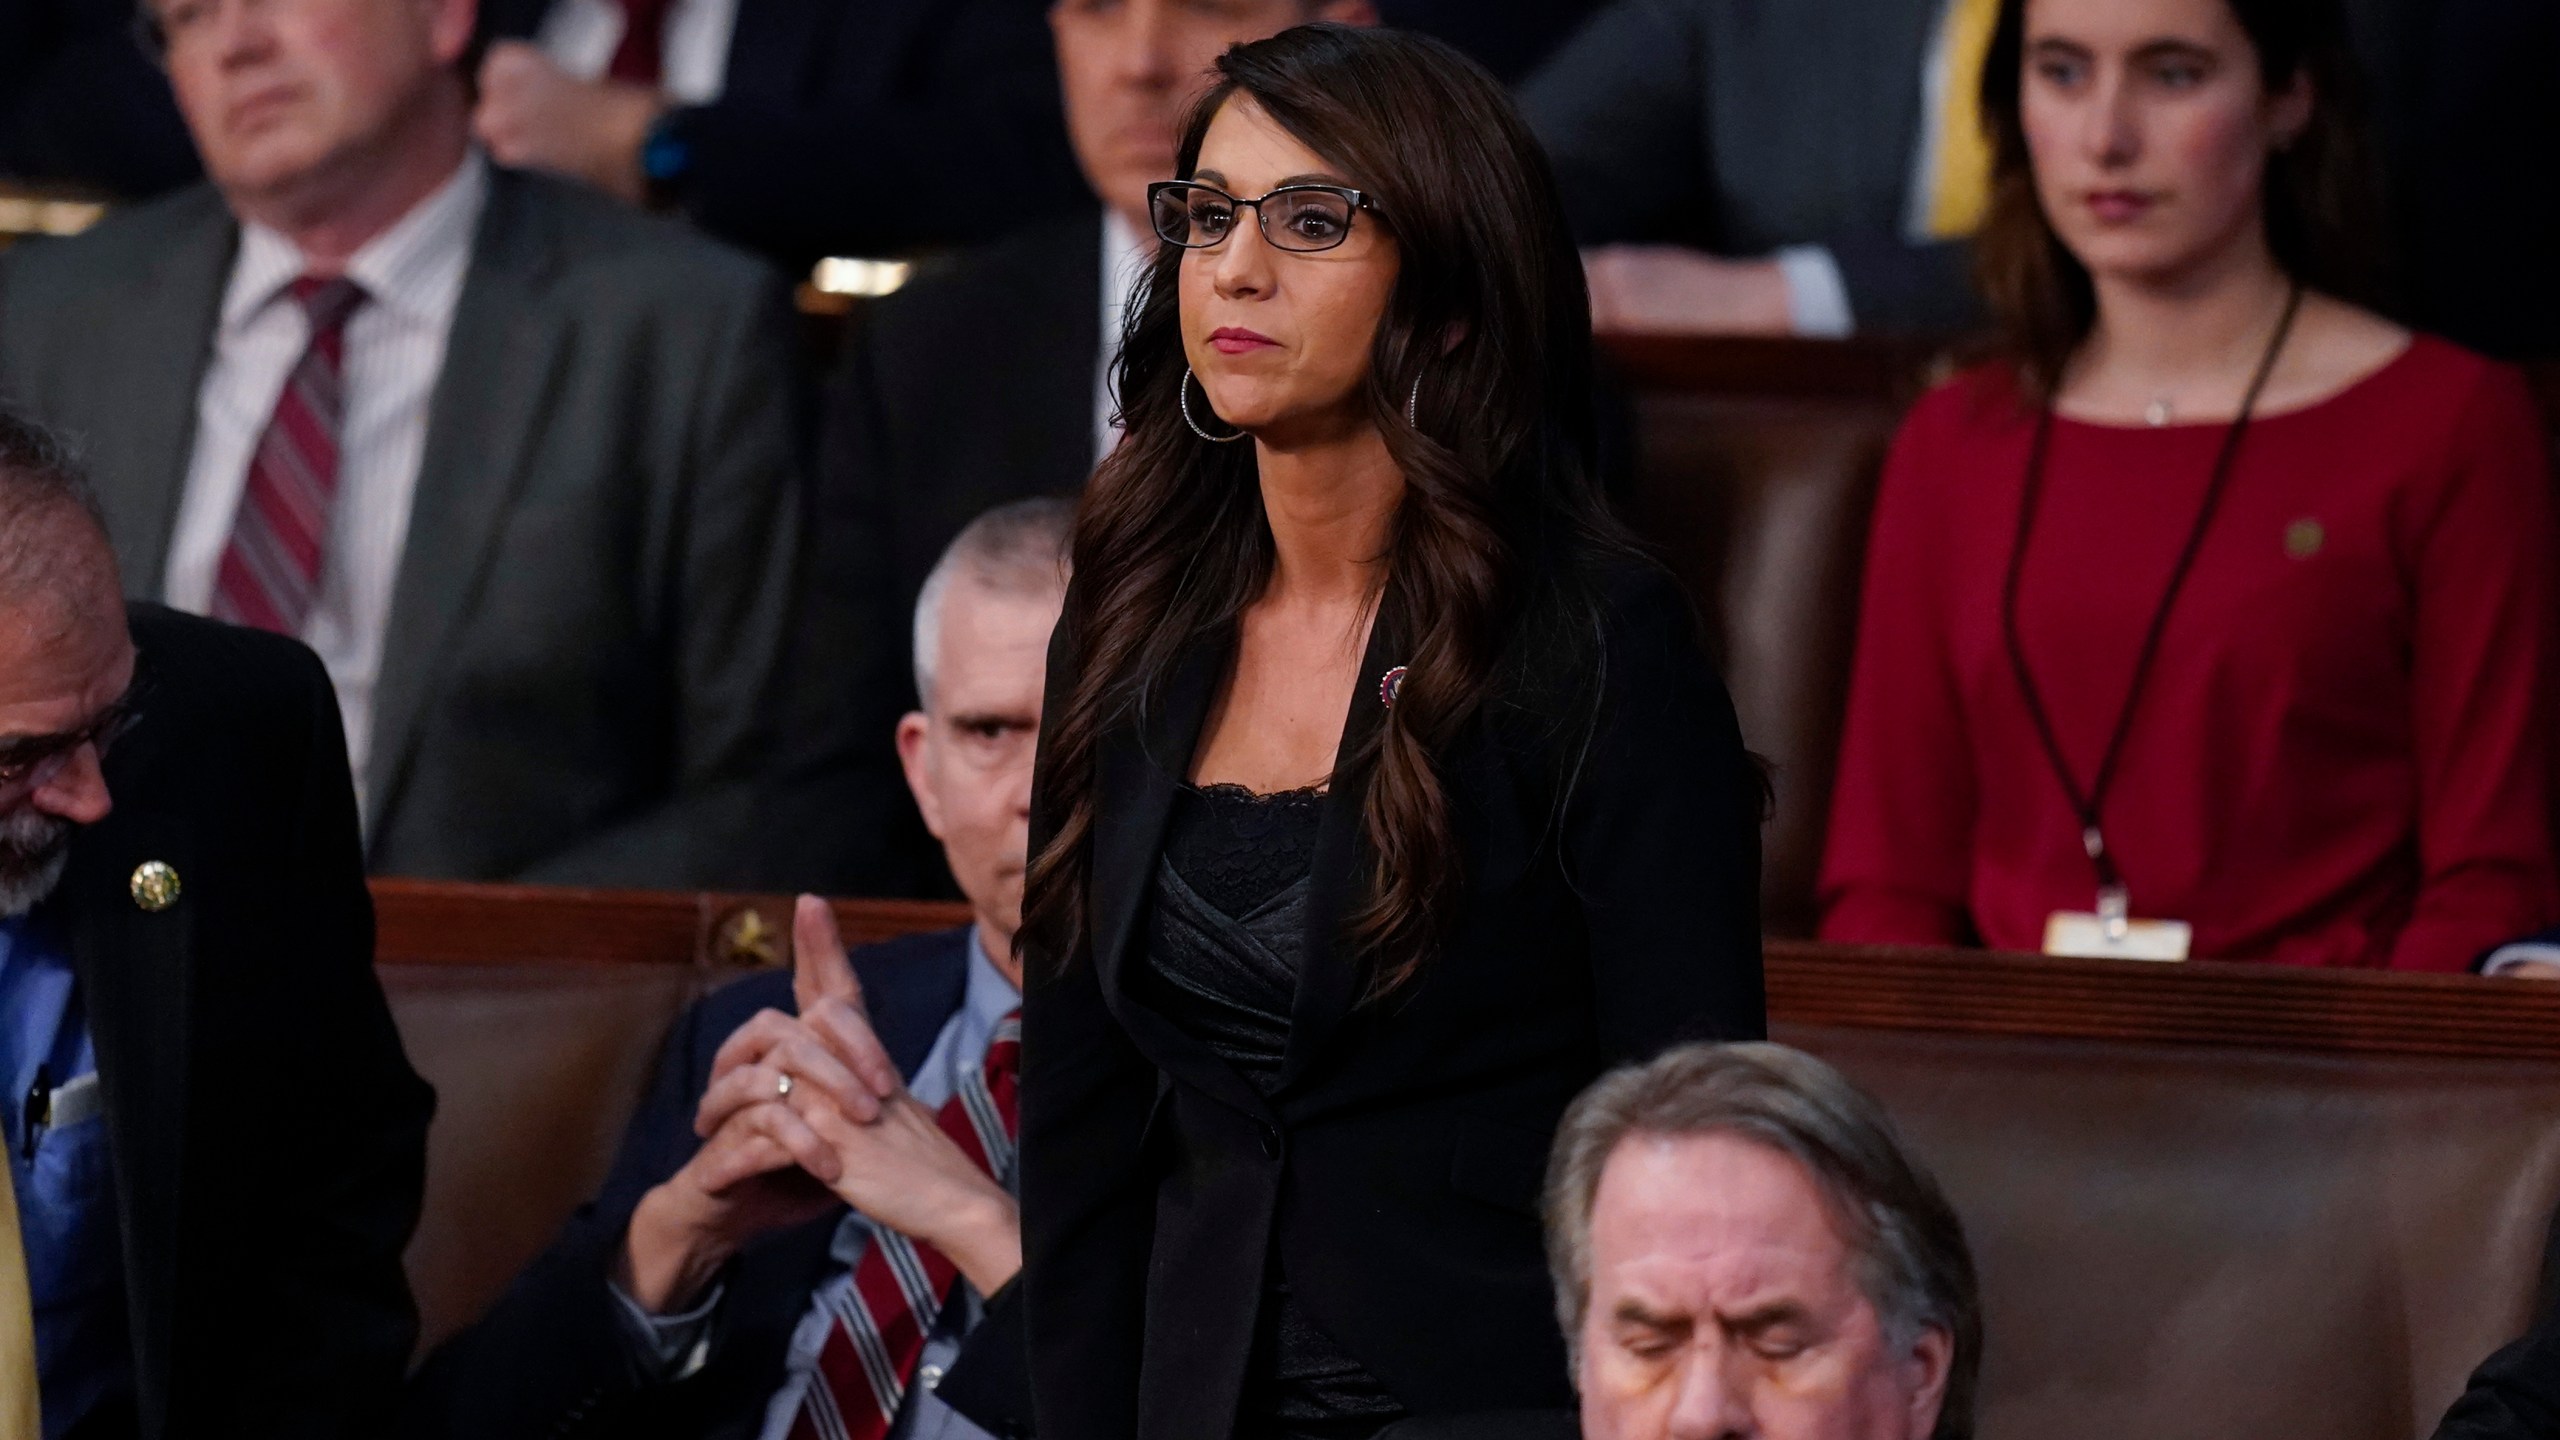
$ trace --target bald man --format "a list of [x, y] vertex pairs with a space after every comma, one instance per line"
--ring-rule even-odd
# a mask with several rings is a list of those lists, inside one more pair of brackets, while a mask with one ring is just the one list
[[8, 1161], [0, 1242], [0, 1404], [36, 1396], [44, 1440], [235, 1434], [316, 1439], [372, 1434], [401, 1375], [417, 1326], [400, 1259], [418, 1212], [431, 1093], [409, 1068], [372, 969], [372, 923], [340, 722], [325, 670], [295, 641], [123, 603], [115, 560], [83, 482], [60, 444], [0, 410], [0, 1120]]

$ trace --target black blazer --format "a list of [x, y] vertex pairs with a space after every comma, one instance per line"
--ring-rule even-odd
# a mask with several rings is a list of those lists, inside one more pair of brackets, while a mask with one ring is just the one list
[[[438, 1349], [411, 1384], [401, 1434], [483, 1440], [581, 1435], [694, 1440], [748, 1440], [760, 1431], [767, 1403], [783, 1382], [788, 1341], [833, 1265], [828, 1251], [844, 1210], [746, 1246], [722, 1278], [725, 1294], [705, 1365], [675, 1384], [649, 1384], [634, 1367], [607, 1285], [631, 1215], [643, 1195], [682, 1168], [702, 1144], [691, 1127], [717, 1051], [730, 1034], [763, 1009], [796, 1012], [789, 972], [770, 972], [730, 984], [695, 1003], [676, 1023], [602, 1190], [567, 1223], [557, 1241], [518, 1278], [491, 1314]], [[966, 994], [966, 929], [911, 936], [857, 950], [852, 958], [875, 1029], [902, 1074], [913, 1074]]]
[[2449, 1411], [2434, 1434], [2434, 1440], [2546, 1440], [2560, 1433], [2560, 1315], [2547, 1315], [2527, 1335], [2491, 1356], [2471, 1377], [2467, 1389]]
[[1095, 397], [1102, 342], [1102, 217], [1089, 207], [935, 266], [859, 316], [829, 387], [811, 523], [812, 545], [792, 701], [792, 757], [764, 811], [789, 848], [765, 861], [763, 884], [835, 894], [929, 894], [945, 883], [940, 852], [923, 830], [893, 752], [895, 720], [914, 703], [910, 641], [913, 609], [928, 572], [967, 523], [999, 504], [1039, 495], [1078, 493], [1095, 464]]
[[[1764, 1028], [1757, 903], [1760, 786], [1723, 687], [1701, 654], [1692, 606], [1666, 574], [1632, 567], [1603, 583], [1597, 614], [1546, 625], [1512, 645], [1494, 699], [1442, 757], [1467, 895], [1453, 932], [1417, 989], [1385, 1006], [1355, 1006], [1361, 975], [1337, 935], [1368, 866], [1358, 818], [1369, 775], [1356, 758], [1385, 715], [1371, 678], [1398, 661], [1402, 616], [1391, 584], [1365, 659], [1315, 846], [1308, 953], [1277, 1097], [1263, 1094], [1137, 998], [1130, 983], [1168, 812], [1228, 658], [1229, 640], [1194, 645], [1151, 716], [1109, 730], [1098, 759], [1087, 960], [1031, 953], [1023, 1089], [1026, 1316], [1042, 1440], [1199, 1440], [1232, 1430], [1269, 1256], [1276, 1255], [1302, 1308], [1415, 1415], [1571, 1404], [1536, 1207], [1551, 1134], [1567, 1102], [1604, 1069], [1687, 1038], [1756, 1039]], [[1065, 802], [1044, 777], [1034, 784], [1033, 853], [1055, 832]], [[1047, 715], [1061, 715], [1077, 652], [1067, 635], [1053, 642]]]
[[2526, 1335], [2490, 1356], [2471, 1376], [2466, 1390], [2444, 1417], [2432, 1440], [2546, 1440], [2560, 1433], [2560, 1213], [2554, 1214], [2542, 1262], [2539, 1292], [2543, 1299], [2539, 1314]]
[[[325, 1440], [374, 1434], [399, 1386], [418, 1326], [401, 1259], [419, 1212], [432, 1093], [410, 1068], [373, 968], [373, 921], [338, 710], [322, 665], [297, 642], [136, 604], [140, 721], [105, 764], [113, 812], [75, 837], [64, 881], [38, 913], [68, 940], [87, 1008], [104, 1092], [131, 1338], [136, 1417], [83, 1432], [141, 1437], [243, 1435]], [[137, 866], [156, 859], [177, 870], [182, 893], [167, 910], [145, 912], [129, 890]]]
[[[678, 198], [703, 228], [802, 271], [821, 255], [879, 255], [994, 238], [1028, 217], [1090, 203], [1065, 136], [1060, 90], [1041, 0], [740, 0], [720, 98], [684, 114], [680, 128], [693, 147], [692, 168]], [[552, 0], [494, 0], [484, 8], [482, 31], [492, 37], [529, 38], [537, 34]]]

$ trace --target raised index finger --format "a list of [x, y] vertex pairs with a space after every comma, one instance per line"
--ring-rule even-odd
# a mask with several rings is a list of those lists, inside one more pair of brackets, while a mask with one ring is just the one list
[[858, 1011], [863, 1010], [862, 995], [830, 907], [816, 896], [803, 894], [796, 900], [793, 927], [795, 1001], [804, 1016], [817, 1009], [822, 1000], [841, 1000]]

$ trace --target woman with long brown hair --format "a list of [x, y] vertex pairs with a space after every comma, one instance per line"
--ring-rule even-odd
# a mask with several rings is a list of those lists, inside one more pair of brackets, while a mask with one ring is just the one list
[[1985, 70], [1982, 102], [1995, 153], [1994, 203], [1977, 259], [2008, 353], [1924, 397], [1898, 436], [1872, 524], [1864, 618], [1823, 887], [1825, 937], [2136, 956], [2459, 970], [2496, 941], [2548, 921], [2558, 899], [2548, 822], [2554, 534], [2544, 433], [2519, 375], [2367, 310], [2374, 223], [2338, 0], [2007, 0]]
[[1494, 81], [1441, 45], [1412, 36], [1311, 26], [1228, 52], [1154, 203], [1161, 248], [1133, 311], [1117, 374], [1128, 437], [1089, 488], [1076, 533], [1073, 584], [1052, 650], [1027, 894], [1023, 1178], [1030, 1356], [1043, 1440], [1370, 1435], [1400, 1416], [1570, 1404], [1535, 1208], [1547, 1141], [1566, 1102], [1609, 1064], [1688, 1036], [1747, 1038], [1763, 1029], [1756, 905], [1759, 783], [1682, 594], [1620, 538], [1594, 492], [1588, 303], [1572, 242], [1539, 151]]

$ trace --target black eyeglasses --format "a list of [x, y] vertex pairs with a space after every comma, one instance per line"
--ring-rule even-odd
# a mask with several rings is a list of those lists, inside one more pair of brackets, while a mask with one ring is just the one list
[[94, 745], [101, 757], [140, 719], [137, 692], [130, 691], [79, 729], [54, 735], [34, 737], [10, 746], [0, 756], [0, 805], [13, 804], [54, 780], [84, 746]]
[[1283, 186], [1257, 199], [1242, 199], [1201, 182], [1168, 181], [1151, 184], [1148, 191], [1153, 228], [1164, 242], [1187, 249], [1211, 248], [1223, 242], [1233, 231], [1238, 207], [1253, 207], [1263, 239], [1278, 249], [1301, 253], [1320, 252], [1341, 246], [1350, 236], [1356, 211], [1378, 212], [1365, 192], [1343, 187], [1310, 184]]

